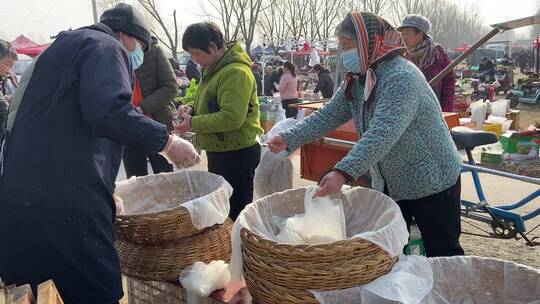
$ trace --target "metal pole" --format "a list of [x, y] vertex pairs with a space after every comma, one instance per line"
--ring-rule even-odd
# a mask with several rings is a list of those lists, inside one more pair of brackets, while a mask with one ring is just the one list
[[92, 0], [92, 7], [93, 11], [94, 23], [98, 23], [98, 19], [97, 10], [96, 0]]
[[495, 28], [493, 30], [477, 42], [453, 61], [434, 78], [429, 82], [429, 86], [434, 86], [440, 81], [462, 61], [477, 49], [490, 39], [502, 30]]

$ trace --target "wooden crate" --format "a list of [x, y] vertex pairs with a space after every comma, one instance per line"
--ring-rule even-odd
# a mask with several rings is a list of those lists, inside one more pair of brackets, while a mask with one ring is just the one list
[[64, 303], [61, 297], [58, 292], [56, 287], [53, 281], [52, 280], [48, 280], [38, 286], [38, 295], [37, 304], [62, 304]]

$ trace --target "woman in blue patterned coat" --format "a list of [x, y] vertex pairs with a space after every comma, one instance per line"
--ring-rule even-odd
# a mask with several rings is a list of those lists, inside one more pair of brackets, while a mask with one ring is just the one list
[[391, 196], [398, 204], [408, 225], [415, 220], [421, 232], [428, 256], [440, 256], [463, 255], [463, 250], [458, 242], [461, 233], [460, 220], [460, 177], [461, 161], [443, 118], [438, 100], [419, 69], [402, 57], [404, 51], [398, 33], [383, 19], [370, 13], [359, 13], [353, 12], [338, 26], [337, 35], [342, 50], [343, 65], [348, 71], [344, 81], [332, 99], [321, 109], [293, 127], [282, 132], [269, 140], [269, 147], [274, 152], [286, 150], [290, 153], [304, 144], [319, 138], [353, 118], [361, 137], [345, 158], [338, 162], [332, 170], [321, 179], [318, 195], [323, 196], [339, 191], [344, 183], [353, 181], [370, 171], [372, 178], [372, 187]]

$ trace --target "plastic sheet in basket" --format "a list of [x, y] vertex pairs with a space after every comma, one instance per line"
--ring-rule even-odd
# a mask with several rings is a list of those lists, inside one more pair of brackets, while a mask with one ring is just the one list
[[419, 256], [402, 256], [391, 272], [368, 284], [343, 290], [321, 292], [313, 291], [320, 304], [356, 304], [369, 303], [388, 304], [392, 303], [417, 304], [534, 304], [540, 304], [540, 271], [511, 262], [489, 258], [466, 256], [427, 258]]
[[[384, 250], [392, 257], [398, 256], [408, 241], [408, 234], [405, 222], [398, 206], [391, 198], [379, 192], [360, 187], [344, 192], [331, 198], [342, 199], [346, 225], [346, 238], [358, 238], [366, 240], [375, 244]], [[274, 223], [274, 217], [287, 218], [305, 212], [302, 197], [303, 199], [306, 189], [295, 189], [279, 193], [260, 199], [246, 207], [242, 212], [233, 227], [233, 252], [231, 260], [231, 278], [233, 282], [242, 281], [242, 263], [241, 240], [240, 232], [244, 228], [266, 239], [276, 242], [279, 231]]]
[[156, 213], [182, 207], [188, 210], [194, 227], [200, 229], [224, 223], [228, 216], [230, 208], [229, 199], [232, 193], [232, 187], [220, 176], [206, 172], [191, 170], [184, 170], [171, 173], [165, 173], [130, 179], [117, 183], [116, 194], [120, 196], [124, 202], [126, 216]]

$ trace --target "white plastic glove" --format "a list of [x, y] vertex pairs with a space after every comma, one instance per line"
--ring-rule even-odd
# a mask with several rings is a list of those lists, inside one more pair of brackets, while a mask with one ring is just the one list
[[186, 140], [183, 139], [174, 134], [169, 136], [169, 140], [164, 150], [159, 153], [166, 158], [168, 162], [180, 169], [183, 168], [188, 168], [197, 165], [201, 160], [200, 156], [192, 144]]

